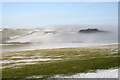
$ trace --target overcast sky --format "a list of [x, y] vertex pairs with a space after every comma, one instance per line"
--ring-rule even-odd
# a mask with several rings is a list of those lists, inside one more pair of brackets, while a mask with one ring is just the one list
[[115, 26], [117, 25], [118, 11], [118, 3], [116, 2], [102, 2], [104, 3], [98, 2], [87, 2], [89, 3], [83, 2], [5, 2], [2, 4], [3, 22], [3, 27], [12, 28], [28, 28], [41, 27], [49, 25], [61, 25], [68, 24], [68, 25], [72, 24], [79, 25], [89, 24], [100, 25], [111, 25]]

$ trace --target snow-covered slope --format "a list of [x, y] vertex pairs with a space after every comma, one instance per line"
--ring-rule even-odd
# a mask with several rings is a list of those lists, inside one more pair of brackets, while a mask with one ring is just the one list
[[19, 29], [5, 28], [1, 28], [0, 31], [0, 35], [1, 33], [0, 37], [0, 41], [1, 41], [5, 42], [10, 40], [13, 39], [18, 38], [22, 36], [31, 32], [35, 31], [37, 29]]
[[117, 43], [117, 32], [113, 30], [109, 31], [111, 30], [107, 30], [110, 32], [108, 33], [101, 32], [99, 33], [87, 33], [89, 34], [84, 33], [80, 33], [79, 30], [82, 28], [80, 27], [75, 27], [71, 26], [73, 27], [69, 26], [70, 27], [60, 26], [61, 27], [51, 26], [53, 27], [49, 27], [42, 29], [44, 30], [39, 30], [27, 33], [21, 36], [19, 36], [16, 38], [14, 38], [6, 42], [18, 42], [23, 43], [27, 42], [34, 43], [61, 43], [59, 42], [64, 43]]

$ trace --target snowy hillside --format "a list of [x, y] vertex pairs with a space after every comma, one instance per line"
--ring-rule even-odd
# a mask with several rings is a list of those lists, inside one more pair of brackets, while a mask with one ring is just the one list
[[23, 35], [28, 34], [30, 32], [34, 31], [36, 29], [19, 29], [5, 28], [1, 28], [0, 31], [0, 35], [1, 33], [0, 37], [0, 41], [3, 41], [3, 43], [12, 39], [14, 39], [22, 36]]
[[[104, 31], [109, 31], [109, 33], [99, 32], [101, 33], [94, 33], [88, 34], [84, 33], [80, 33], [79, 30], [83, 28], [80, 26], [81, 27], [66, 26], [67, 27], [63, 26], [49, 26], [51, 27], [47, 27], [43, 29], [38, 29], [30, 31], [23, 35], [18, 36], [10, 37], [10, 40], [6, 42], [10, 43], [12, 42], [27, 43], [25, 42], [34, 43], [117, 43], [117, 32], [113, 30], [114, 31], [107, 30], [107, 29]], [[102, 30], [102, 29], [103, 28], [99, 29]]]

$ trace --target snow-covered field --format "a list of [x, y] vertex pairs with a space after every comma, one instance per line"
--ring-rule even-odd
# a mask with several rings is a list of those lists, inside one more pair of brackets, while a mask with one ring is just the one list
[[[112, 29], [110, 29], [103, 27], [102, 28], [99, 26], [95, 26], [99, 28], [97, 29], [104, 32], [99, 32], [83, 33], [79, 32], [81, 29], [86, 28], [86, 29], [92, 27], [90, 26], [72, 26], [68, 25], [70, 26], [49, 26], [42, 29], [30, 29], [26, 30], [22, 29], [17, 30], [16, 28], [16, 30], [12, 29], [6, 29], [2, 31], [6, 34], [8, 34], [7, 37], [3, 36], [8, 40], [5, 42], [9, 43], [14, 42], [26, 43], [24, 42], [37, 43], [41, 43], [39, 44], [44, 43], [113, 43], [117, 42], [117, 30], [116, 28]], [[14, 34], [18, 34], [17, 32], [21, 33], [23, 34], [16, 35]], [[11, 34], [12, 36], [9, 35]], [[23, 32], [24, 31], [26, 32]]]
[[[35, 69], [41, 67], [42, 71], [45, 68], [40, 66], [42, 66], [42, 64], [47, 66], [46, 68], [54, 69], [54, 68], [59, 71], [59, 69], [67, 66], [68, 65], [64, 66], [66, 64], [67, 64], [66, 60], [67, 61], [69, 62], [68, 64], [70, 68], [68, 71], [68, 74], [72, 72], [70, 71], [74, 69], [83, 69], [85, 68], [80, 68], [85, 66], [87, 68], [85, 65], [86, 65], [93, 68], [89, 68], [88, 73], [81, 73], [80, 70], [73, 75], [68, 76], [66, 75], [63, 76], [60, 70], [60, 76], [59, 73], [57, 73], [53, 76], [50, 77], [61, 78], [116, 78], [118, 77], [117, 72], [118, 74], [118, 70], [117, 68], [115, 69], [103, 70], [99, 70], [100, 69], [106, 69], [106, 67], [110, 68], [117, 67], [117, 60], [116, 62], [118, 55], [118, 48], [117, 44], [105, 45], [100, 45], [96, 44], [92, 46], [93, 45], [82, 45], [81, 48], [79, 44], [77, 48], [75, 44], [74, 47], [71, 43], [71, 47], [73, 48], [70, 48], [70, 45], [65, 46], [64, 47], [62, 43], [61, 45], [62, 45], [60, 49], [60, 44], [56, 46], [55, 44], [53, 48], [53, 43], [52, 45], [51, 43], [52, 47], [49, 46], [49, 49], [43, 49], [43, 46], [41, 47], [42, 49], [40, 49], [40, 45], [39, 44], [37, 48], [33, 48], [33, 50], [27, 51], [27, 49], [23, 50], [17, 47], [20, 51], [15, 51], [15, 49], [16, 48], [11, 48], [14, 51], [10, 52], [9, 52], [10, 50], [7, 52], [3, 52], [2, 56], [2, 62], [0, 62], [1, 63], [3, 64], [1, 68], [5, 71], [8, 69], [8, 71], [11, 70], [13, 71], [17, 69], [20, 70], [24, 70], [21, 72], [24, 72], [26, 68], [31, 70], [30, 71], [32, 72], [33, 70], [30, 69], [34, 68], [36, 68]], [[31, 78], [40, 78], [39, 74], [38, 77], [36, 72], [36, 77], [34, 74], [30, 74], [31, 76]], [[95, 72], [91, 73], [89, 70], [92, 71], [90, 70], [95, 68], [96, 67], [95, 69], [97, 69], [96, 74]], [[105, 61], [104, 65], [100, 68], [99, 67], [101, 63], [101, 62]], [[62, 67], [58, 68], [57, 67], [57, 66], [61, 66], [62, 63], [62, 61], [64, 65], [62, 65]], [[18, 75], [15, 76], [19, 76], [19, 74], [15, 71], [16, 75], [17, 73]], [[90, 60], [94, 60], [92, 64]], [[72, 66], [71, 62], [71, 60], [74, 64]], [[81, 63], [84, 62], [85, 62], [88, 61], [88, 64], [87, 63]], [[12, 46], [10, 45], [6, 47], [10, 47], [9, 48]], [[42, 77], [45, 77], [43, 76], [45, 75], [41, 74]], [[83, 64], [82, 66], [77, 64]], [[94, 66], [95, 63], [98, 66], [95, 66]], [[30, 77], [28, 74], [26, 77]], [[63, 72], [64, 74], [64, 71], [67, 69], [64, 69]], [[54, 66], [51, 65], [49, 64], [53, 64]], [[106, 64], [109, 64], [108, 67]], [[69, 47], [69, 48], [65, 48], [65, 47]], [[93, 65], [93, 66], [94, 67], [90, 66], [91, 65]], [[48, 72], [49, 74], [49, 70], [47, 70]], [[38, 50], [34, 50], [37, 49], [38, 47]], [[105, 65], [105, 68], [103, 68], [104, 66]], [[16, 44], [15, 46], [13, 47], [16, 47]], [[25, 48], [25, 46], [22, 47]], [[58, 63], [58, 65], [55, 64]], [[115, 64], [116, 66], [113, 65]], [[28, 66], [29, 68], [26, 67]], [[109, 61], [110, 59], [110, 63]], [[112, 63], [111, 61], [112, 59]], [[4, 75], [6, 75], [5, 73]], [[56, 48], [58, 49], [55, 49]], [[111, 67], [112, 66], [114, 67]]]
[[118, 69], [109, 69], [107, 70], [98, 70], [95, 72], [82, 73], [74, 74], [76, 75], [67, 76], [57, 75], [53, 78], [118, 78]]
[[1, 45], [2, 47], [2, 52], [13, 51], [21, 51], [30, 50], [43, 49], [47, 49], [60, 48], [64, 48], [77, 47], [83, 47], [92, 46], [105, 45], [118, 44], [116, 43], [107, 43], [103, 44], [99, 43], [46, 43], [42, 44], [21, 44], [17, 45], [13, 44], [5, 44]]
[[[3, 44], [2, 47], [3, 52], [10, 51], [22, 51], [27, 50], [44, 49], [60, 48], [71, 47], [79, 47], [90, 46], [94, 46], [104, 44], [108, 44], [117, 43], [118, 39], [116, 27], [115, 29], [111, 29], [98, 27], [99, 30], [104, 31], [108, 31], [106, 32], [101, 32], [85, 33], [81, 33], [78, 31], [84, 28], [84, 27], [89, 28], [89, 26], [51, 26], [41, 29], [39, 28], [27, 30], [28, 29], [18, 29], [18, 31], [22, 33], [23, 34], [15, 35], [13, 36], [13, 34], [17, 34], [17, 29], [16, 30], [12, 29], [6, 29], [2, 31], [6, 34], [9, 34], [6, 36], [10, 39], [5, 42], [10, 43], [31, 43], [26, 45], [22, 44], [17, 45], [15, 44]], [[12, 35], [12, 36], [8, 35], [11, 33]]]
[[[59, 62], [60, 65], [62, 60], [62, 62], [70, 61], [68, 62], [70, 62], [73, 60], [79, 61], [84, 61], [84, 60], [89, 62], [89, 58], [90, 60], [95, 59], [99, 59], [97, 62], [103, 58], [103, 59], [109, 59], [114, 61], [114, 59], [117, 59], [118, 49], [117, 51], [118, 46], [114, 44], [117, 44], [117, 32], [115, 31], [110, 31], [107, 33], [102, 32], [98, 33], [80, 33], [78, 28], [75, 29], [67, 27], [67, 28], [61, 27], [63, 28], [57, 28], [39, 29], [27, 31], [27, 33], [25, 34], [12, 36], [8, 41], [5, 42], [12, 43], [16, 42], [21, 43], [27, 42], [30, 44], [0, 44], [1, 47], [2, 45], [3, 59], [1, 63], [4, 65], [1, 67], [0, 68], [3, 68], [5, 72], [7, 67], [10, 71], [11, 70], [15, 68], [20, 69], [24, 69], [24, 67], [34, 65], [32, 66], [39, 65], [44, 64], [51, 63], [55, 65], [54, 62]], [[59, 78], [118, 78], [118, 69], [99, 70], [97, 67], [98, 70], [96, 72], [80, 73], [80, 72], [76, 74], [68, 76], [64, 75], [55, 75], [52, 77]], [[78, 67], [79, 65], [77, 64], [74, 65], [78, 65], [77, 67], [76, 66], [73, 66], [73, 68], [79, 68]], [[67, 48], [64, 52], [64, 49], [63, 48]], [[105, 46], [100, 46], [100, 45], [104, 45]], [[61, 49], [56, 49], [56, 48], [60, 48]], [[48, 65], [48, 67], [52, 67], [50, 66]], [[112, 65], [113, 67], [115, 66], [113, 65]], [[34, 77], [37, 78], [37, 76]], [[69, 49], [72, 48], [74, 49]], [[41, 50], [44, 49], [43, 51]], [[106, 61], [107, 64], [107, 60]]]

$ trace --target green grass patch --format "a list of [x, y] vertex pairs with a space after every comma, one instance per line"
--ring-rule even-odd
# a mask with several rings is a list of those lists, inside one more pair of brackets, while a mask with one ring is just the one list
[[[2, 71], [2, 77], [5, 78], [23, 78], [35, 76], [40, 76], [43, 78], [48, 78], [58, 74], [61, 75], [72, 75], [78, 73], [83, 73], [91, 71], [95, 71], [98, 69], [106, 69], [118, 67], [118, 52], [115, 50], [118, 50], [118, 46], [116, 45], [105, 45], [103, 46], [99, 46], [87, 47], [69, 48], [50, 49], [30, 50], [32, 51], [23, 51], [5, 52], [3, 54], [3, 60], [14, 60], [14, 61], [18, 60], [41, 59], [45, 59], [49, 58], [54, 59], [62, 59], [60, 60], [42, 61], [35, 61], [36, 64], [24, 65], [17, 65], [12, 67], [6, 68], [5, 67]], [[2, 66], [10, 66], [13, 64], [11, 63], [7, 63]], [[13, 57], [18, 57], [16, 56], [20, 57], [18, 56], [28, 57], [26, 58], [10, 58]], [[21, 68], [14, 68], [16, 67], [23, 67]], [[24, 62], [22, 63], [27, 63], [28, 62]], [[14, 64], [18, 64], [18, 61], [17, 63]], [[21, 63], [23, 62], [19, 62]]]
[[77, 60], [75, 59], [67, 61], [62, 61], [51, 63], [38, 64], [30, 65], [22, 66], [25, 68], [21, 68], [15, 69], [9, 68], [3, 69], [2, 77], [5, 78], [22, 78], [34, 76], [38, 76], [38, 75], [43, 77], [45, 78], [52, 77], [54, 75], [59, 74], [63, 74], [70, 75], [78, 73], [87, 72], [90, 70], [105, 69], [114, 68], [112, 67], [117, 67], [118, 65], [118, 58], [111, 57], [109, 58], [97, 58], [85, 60]]

